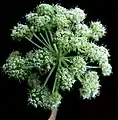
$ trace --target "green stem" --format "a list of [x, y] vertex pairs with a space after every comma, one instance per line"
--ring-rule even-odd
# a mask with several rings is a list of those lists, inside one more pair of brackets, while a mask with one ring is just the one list
[[59, 67], [61, 68], [62, 67], [61, 65], [62, 59], [63, 61], [62, 56], [62, 49], [60, 47], [59, 52]]
[[50, 35], [51, 41], [53, 44], [53, 40], [52, 33], [49, 31], [51, 30], [48, 30]]
[[46, 47], [50, 45], [47, 44], [47, 46], [35, 33], [34, 35], [37, 39], [38, 40]]
[[64, 60], [69, 62], [70, 64], [71, 62], [71, 61], [67, 59], [64, 59]]
[[95, 66], [86, 66], [86, 68], [99, 68], [101, 67]]
[[34, 42], [30, 39], [27, 37], [25, 37], [26, 39], [39, 48], [42, 49], [42, 47], [41, 47]]
[[58, 50], [56, 44], [52, 44], [54, 45], [54, 48], [57, 54], [58, 54]]
[[53, 67], [50, 72], [45, 81], [44, 86], [45, 86], [50, 77], [56, 66], [57, 65], [53, 66]]
[[49, 44], [51, 45], [47, 32], [48, 31], [45, 31], [47, 39]]
[[[48, 46], [50, 47], [49, 48], [53, 53], [54, 51], [54, 50], [52, 46], [51, 47], [51, 43], [50, 46], [49, 44], [40, 32], [40, 35]], [[49, 38], [48, 37], [48, 39], [49, 39]]]
[[62, 60], [62, 62], [68, 69], [68, 65], [65, 60]]
[[51, 41], [53, 45], [54, 48], [53, 40], [54, 42], [53, 38], [52, 33], [48, 28], [48, 30], [50, 37]]
[[[56, 86], [57, 81], [56, 76], [55, 74], [55, 79], [53, 87], [52, 93], [54, 93]], [[58, 64], [59, 60], [57, 63], [57, 68], [56, 73], [56, 75], [59, 68], [59, 62]]]
[[67, 55], [68, 51], [65, 51], [63, 54], [63, 56]]
[[76, 56], [70, 56], [68, 57], [61, 57], [64, 58], [72, 58]]
[[60, 57], [62, 57], [62, 49], [60, 47]]
[[57, 79], [55, 79], [53, 87], [52, 93], [54, 93], [56, 87]]
[[42, 37], [46, 44], [48, 44], [46, 40], [40, 32], [40, 36]]

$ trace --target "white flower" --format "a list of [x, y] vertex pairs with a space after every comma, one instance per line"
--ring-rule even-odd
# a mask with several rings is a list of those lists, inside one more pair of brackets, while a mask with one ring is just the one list
[[19, 40], [20, 42], [21, 38], [25, 38], [28, 34], [31, 38], [31, 35], [29, 27], [26, 25], [25, 25], [18, 23], [17, 26], [16, 26], [13, 28], [11, 36], [12, 36], [14, 40]]
[[98, 22], [91, 22], [91, 23], [90, 27], [92, 31], [91, 37], [97, 41], [98, 41], [100, 37], [101, 39], [104, 35], [105, 37], [106, 32], [106, 28], [102, 25], [100, 21], [96, 21]]
[[106, 63], [101, 64], [101, 66], [102, 72], [104, 76], [109, 76], [112, 72], [112, 68], [110, 64], [106, 62]]
[[85, 19], [86, 15], [84, 12], [85, 11], [81, 9], [76, 7], [75, 9], [71, 9], [68, 11], [70, 15], [70, 18], [74, 19], [73, 20], [73, 22], [78, 23], [79, 23]]
[[99, 90], [101, 85], [99, 83], [99, 79], [98, 81], [99, 77], [97, 74], [97, 72], [91, 71], [89, 71], [89, 72], [85, 74], [85, 76], [81, 81], [83, 87], [81, 88], [80, 89], [80, 94], [83, 98], [84, 99], [88, 99], [95, 98], [98, 94], [99, 96]]

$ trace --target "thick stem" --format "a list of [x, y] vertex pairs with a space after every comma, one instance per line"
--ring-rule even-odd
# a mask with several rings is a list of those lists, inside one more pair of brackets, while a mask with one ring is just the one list
[[48, 120], [56, 120], [56, 119], [58, 108], [54, 108], [51, 112], [51, 114]]

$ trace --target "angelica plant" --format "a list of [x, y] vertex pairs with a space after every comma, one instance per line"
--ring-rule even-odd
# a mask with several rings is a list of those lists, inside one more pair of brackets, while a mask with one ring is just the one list
[[[89, 25], [86, 25], [84, 21], [86, 17], [86, 15], [83, 10], [77, 7], [71, 9], [67, 9], [59, 5], [40, 4], [36, 7], [34, 11], [29, 13], [25, 15], [26, 23], [19, 23], [13, 27], [11, 35], [14, 41], [21, 42], [26, 41], [32, 43], [32, 50], [28, 52], [23, 56], [20, 50], [18, 51], [14, 51], [10, 54], [3, 67], [4, 72], [9, 75], [10, 79], [12, 77], [19, 81], [24, 80], [28, 81], [29, 89], [28, 98], [28, 102], [35, 107], [41, 106], [45, 109], [49, 109], [53, 110], [53, 109], [58, 107], [61, 102], [62, 97], [60, 92], [60, 90], [64, 91], [66, 90], [70, 91], [76, 81], [81, 81], [82, 87], [78, 89], [82, 98], [85, 99], [89, 99], [94, 98], [100, 94], [100, 88], [101, 86], [99, 82], [99, 75], [96, 69], [100, 69], [103, 76], [109, 76], [112, 72], [112, 68], [109, 62], [110, 55], [108, 50], [105, 46], [101, 46], [96, 44], [102, 37], [106, 35], [106, 29], [100, 21], [91, 21]], [[52, 88], [48, 88], [49, 84], [53, 79], [53, 83]], [[97, 65], [92, 67], [92, 64]]]

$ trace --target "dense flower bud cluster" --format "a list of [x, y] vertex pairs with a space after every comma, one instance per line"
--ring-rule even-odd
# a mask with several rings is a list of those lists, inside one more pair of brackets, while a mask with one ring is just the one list
[[83, 98], [84, 99], [88, 99], [95, 98], [97, 94], [98, 95], [99, 95], [99, 91], [100, 87], [99, 80], [98, 82], [99, 76], [98, 77], [97, 72], [93, 71], [88, 71], [88, 73], [86, 73], [82, 81], [82, 83], [83, 87], [81, 88], [80, 89], [80, 93]]
[[70, 74], [70, 71], [66, 68], [62, 67], [61, 70], [59, 70], [56, 77], [60, 83], [60, 88], [63, 90], [70, 90], [71, 89], [73, 85], [76, 80], [74, 79], [74, 75]]
[[28, 69], [36, 68], [40, 70], [45, 71], [45, 70], [48, 71], [50, 70], [52, 65], [56, 65], [55, 64], [54, 60], [55, 62], [55, 57], [54, 59], [52, 55], [48, 50], [44, 49], [40, 50], [41, 49], [34, 51], [36, 52], [31, 51], [26, 54], [26, 56], [25, 60], [28, 67]]
[[[83, 21], [85, 19], [86, 15], [82, 9], [75, 7], [77, 8], [71, 9], [67, 12], [69, 12], [68, 18], [69, 16], [74, 23], [79, 23]], [[71, 16], [72, 16], [72, 17], [71, 18]]]
[[47, 15], [51, 17], [53, 16], [55, 11], [53, 10], [55, 10], [53, 6], [48, 4], [41, 4], [37, 6], [35, 11], [37, 11], [35, 12], [39, 14], [37, 15], [44, 16], [42, 15]]
[[20, 41], [21, 39], [26, 37], [27, 36], [33, 37], [32, 36], [31, 31], [28, 26], [29, 25], [25, 25], [18, 23], [17, 28], [16, 26], [13, 28], [11, 36], [12, 36], [14, 40], [16, 40]]
[[5, 72], [6, 73], [10, 76], [8, 77], [13, 77], [19, 80], [23, 80], [27, 79], [27, 78], [30, 73], [31, 72], [27, 70], [25, 64], [26, 63], [24, 58], [21, 57], [17, 51], [13, 52], [12, 52], [9, 57], [6, 61], [6, 64], [3, 65], [3, 69]]
[[102, 38], [106, 33], [106, 28], [102, 25], [100, 21], [96, 21], [98, 22], [91, 22], [90, 29], [91, 27], [92, 32], [91, 37], [97, 41], [100, 39], [98, 38]]
[[[109, 63], [109, 59], [110, 55], [107, 49], [103, 46], [99, 46], [94, 42], [97, 41], [101, 38], [106, 35], [106, 28], [102, 25], [100, 21], [95, 22], [91, 22], [90, 25], [86, 25], [84, 22], [86, 15], [83, 10], [79, 8], [67, 9], [59, 5], [40, 4], [36, 9], [25, 16], [26, 20], [25, 24], [18, 23], [12, 30], [12, 34], [11, 35], [13, 39], [19, 42], [23, 40], [30, 42], [38, 48], [32, 51], [28, 51], [24, 57], [20, 53], [16, 51], [11, 53], [3, 67], [4, 72], [10, 76], [8, 77], [13, 77], [20, 80], [28, 80], [28, 84], [30, 87], [29, 92], [29, 96], [28, 100], [33, 106], [38, 107], [38, 105], [46, 109], [52, 109], [58, 106], [61, 102], [61, 96], [59, 93], [59, 89], [63, 90], [63, 91], [72, 89], [74, 82], [78, 80], [82, 83], [82, 88], [80, 88], [80, 95], [85, 99], [89, 99], [94, 98], [99, 94], [99, 90], [100, 86], [97, 73], [94, 69], [93, 71], [92, 68], [97, 68], [101, 69], [103, 75], [106, 76], [110, 75], [112, 72], [112, 68]], [[52, 89], [48, 89], [49, 81], [54, 78], [54, 83]], [[92, 63], [92, 64], [96, 64], [99, 66], [87, 66]], [[40, 77], [45, 75], [45, 78]]]
[[49, 90], [45, 87], [38, 85], [40, 86], [36, 86], [38, 87], [32, 89], [31, 91], [30, 89], [29, 95], [29, 99], [28, 100], [34, 107], [38, 107], [38, 105], [44, 108], [45, 109], [52, 109], [56, 107], [58, 107], [58, 106], [61, 102], [60, 101], [62, 97], [61, 96], [59, 93], [55, 93], [51, 94]]
[[70, 71], [76, 76], [84, 74], [86, 71], [86, 63], [82, 57], [78, 56], [77, 57], [73, 57], [72, 62], [71, 60], [72, 65], [70, 67]]

